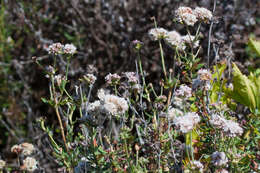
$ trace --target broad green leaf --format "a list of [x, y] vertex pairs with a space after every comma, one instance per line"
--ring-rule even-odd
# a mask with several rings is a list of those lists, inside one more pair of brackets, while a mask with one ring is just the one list
[[260, 41], [253, 40], [251, 37], [249, 40], [249, 44], [248, 42], [249, 45], [258, 55], [260, 58]]
[[243, 75], [235, 64], [233, 62], [233, 84], [234, 88], [232, 92], [231, 93], [231, 97], [236, 101], [250, 108], [251, 112], [254, 112], [257, 106], [257, 93], [260, 91], [257, 91], [257, 87], [255, 84], [255, 82], [251, 81], [247, 76]]

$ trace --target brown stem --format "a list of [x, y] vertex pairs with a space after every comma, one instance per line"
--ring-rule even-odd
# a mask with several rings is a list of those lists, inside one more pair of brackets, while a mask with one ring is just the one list
[[62, 137], [66, 148], [66, 151], [69, 152], [68, 145], [67, 147], [66, 139], [63, 126], [62, 122], [61, 117], [58, 110], [57, 101], [55, 97], [54, 101], [55, 99], [55, 110], [59, 123], [61, 130]]

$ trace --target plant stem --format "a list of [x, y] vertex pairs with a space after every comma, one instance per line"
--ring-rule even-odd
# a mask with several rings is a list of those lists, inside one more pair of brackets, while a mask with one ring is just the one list
[[166, 68], [165, 67], [164, 54], [162, 47], [161, 41], [159, 38], [159, 43], [160, 51], [161, 59], [163, 70], [164, 75], [165, 79], [167, 79]]

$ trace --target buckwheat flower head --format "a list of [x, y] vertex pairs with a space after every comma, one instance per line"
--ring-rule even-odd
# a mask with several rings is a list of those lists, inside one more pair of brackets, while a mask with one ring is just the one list
[[186, 35], [181, 37], [182, 41], [183, 42], [191, 46], [193, 46], [193, 48], [195, 48], [199, 47], [199, 40], [196, 40], [195, 42], [195, 36], [190, 35]]
[[196, 17], [193, 13], [193, 10], [191, 8], [187, 7], [179, 7], [176, 11], [175, 13], [178, 21], [182, 23], [185, 23], [187, 25], [192, 26], [197, 22], [197, 18]]
[[72, 44], [65, 44], [64, 49], [63, 47], [63, 52], [66, 54], [71, 54], [72, 55], [76, 53], [76, 47]]
[[180, 110], [176, 108], [170, 108], [168, 111], [168, 115], [169, 119], [173, 120], [174, 118], [179, 116], [183, 116], [183, 112]]
[[222, 168], [217, 170], [216, 171], [215, 173], [230, 173], [225, 169]]
[[37, 169], [37, 161], [32, 157], [26, 157], [26, 158], [23, 162], [22, 168], [25, 170], [32, 172]]
[[211, 155], [212, 159], [211, 162], [212, 162], [214, 166], [222, 166], [227, 165], [225, 164], [229, 161], [228, 160], [224, 152], [220, 152], [216, 151]]
[[226, 135], [230, 137], [241, 136], [243, 132], [243, 130], [239, 125], [239, 124], [231, 120], [226, 120], [225, 126], [223, 126], [223, 130]]
[[3, 160], [0, 160], [0, 170], [4, 168], [6, 164], [7, 163]]
[[165, 37], [165, 41], [170, 45], [177, 48], [177, 49], [184, 50], [185, 48], [185, 46], [183, 44], [181, 35], [176, 31], [169, 31], [171, 32], [167, 32]]
[[174, 100], [173, 98], [174, 102], [172, 103], [176, 106], [180, 107], [181, 109], [183, 106], [183, 99], [179, 97], [174, 96]]
[[217, 114], [212, 114], [210, 120], [209, 121], [211, 125], [217, 128], [222, 129], [225, 125], [227, 120], [223, 117]]
[[22, 152], [22, 147], [19, 145], [15, 145], [11, 147], [11, 152], [15, 153], [19, 153]]
[[105, 90], [103, 89], [99, 89], [97, 94], [98, 98], [102, 101], [104, 101], [105, 97]]
[[119, 82], [121, 78], [118, 74], [114, 73], [115, 74], [108, 73], [110, 74], [106, 75], [105, 79], [107, 84], [110, 85], [114, 85], [119, 83], [117, 82]]
[[105, 95], [104, 102], [104, 108], [111, 114], [115, 116], [124, 114], [128, 109], [129, 108], [128, 105], [127, 101], [123, 98], [113, 95], [112, 95], [108, 94], [110, 95]]
[[192, 89], [186, 85], [181, 85], [180, 88], [175, 91], [175, 95], [178, 97], [190, 98], [192, 95]]
[[198, 19], [204, 22], [207, 22], [211, 20], [213, 16], [212, 13], [212, 12], [205, 8], [201, 7], [196, 7], [194, 11], [194, 13]]
[[202, 173], [203, 171], [204, 166], [203, 165], [200, 161], [195, 160], [190, 164], [192, 164], [191, 169], [193, 170], [197, 170]]
[[29, 143], [23, 143], [20, 145], [22, 148], [22, 154], [26, 155], [24, 156], [31, 155], [35, 150], [35, 149], [33, 145]]
[[137, 84], [139, 80], [137, 74], [134, 72], [127, 72], [123, 73], [128, 80], [128, 84], [129, 83], [132, 85]]
[[166, 29], [162, 28], [153, 28], [151, 29], [150, 29], [148, 33], [152, 40], [156, 41], [157, 40], [162, 39], [166, 37], [168, 31]]
[[63, 45], [60, 43], [54, 43], [50, 45], [47, 49], [48, 53], [51, 54], [56, 54], [54, 55], [61, 54], [63, 51], [64, 45]]
[[183, 116], [181, 116], [174, 118], [173, 122], [176, 128], [183, 133], [187, 133], [191, 131], [194, 127], [195, 125], [199, 123], [200, 119], [199, 115], [198, 114], [193, 112], [190, 112], [188, 113]]
[[211, 80], [212, 76], [209, 70], [205, 69], [200, 69], [198, 72], [198, 76], [200, 80], [204, 81], [208, 81]]
[[87, 74], [83, 76], [85, 77], [84, 78], [87, 82], [88, 83], [91, 85], [93, 85], [95, 83], [96, 79], [97, 79], [95, 75], [91, 74]]
[[100, 101], [95, 101], [91, 103], [87, 106], [89, 107], [86, 109], [90, 112], [98, 111], [98, 109], [99, 109], [101, 105]]

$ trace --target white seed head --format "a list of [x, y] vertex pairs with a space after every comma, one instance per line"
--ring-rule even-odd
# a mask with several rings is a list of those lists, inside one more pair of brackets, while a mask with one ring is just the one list
[[197, 18], [196, 15], [193, 14], [193, 10], [191, 8], [187, 7], [179, 7], [176, 11], [175, 13], [178, 21], [182, 23], [185, 23], [187, 25], [192, 26], [197, 22]]
[[181, 85], [180, 88], [175, 91], [175, 95], [178, 97], [182, 97], [186, 99], [190, 98], [192, 95], [192, 89], [186, 85]]
[[108, 94], [110, 95], [105, 95], [104, 102], [104, 106], [105, 110], [107, 110], [110, 114], [115, 116], [124, 114], [128, 109], [128, 105], [127, 101], [123, 98], [113, 95]]
[[212, 76], [209, 70], [205, 69], [200, 69], [198, 72], [198, 77], [201, 78], [199, 79], [203, 81], [207, 81], [211, 80]]
[[162, 28], [154, 28], [150, 29], [148, 33], [152, 40], [156, 41], [157, 40], [165, 38], [168, 31], [166, 29]]
[[19, 145], [22, 147], [22, 154], [26, 155], [24, 156], [31, 155], [35, 150], [34, 146], [30, 143], [23, 143]]
[[22, 168], [28, 171], [32, 172], [37, 169], [37, 160], [36, 162], [35, 158], [31, 157], [25, 157], [27, 158], [23, 161], [23, 165]]
[[185, 45], [183, 44], [181, 35], [176, 31], [171, 31], [166, 33], [165, 41], [170, 45], [177, 48], [178, 49], [183, 50], [185, 49]]
[[228, 136], [230, 137], [241, 136], [243, 134], [243, 130], [239, 125], [239, 124], [231, 120], [226, 120], [225, 126], [223, 128], [224, 133]]
[[66, 54], [71, 54], [72, 55], [76, 53], [76, 47], [72, 44], [65, 44], [64, 49], [63, 47], [63, 52]]
[[191, 131], [194, 127], [195, 125], [199, 123], [200, 119], [199, 115], [197, 113], [191, 112], [189, 112], [183, 116], [176, 117], [173, 121], [174, 124], [177, 129], [183, 133], [187, 133]]
[[54, 55], [61, 54], [63, 51], [64, 45], [63, 45], [60, 43], [54, 43], [50, 45], [47, 49], [48, 53], [51, 54], [56, 54]]
[[190, 35], [186, 35], [181, 37], [183, 43], [190, 45], [188, 46], [193, 46], [193, 48], [195, 48], [199, 47], [199, 40], [196, 40], [195, 42], [195, 36]]
[[85, 80], [91, 85], [93, 85], [95, 83], [96, 79], [97, 79], [95, 75], [91, 74], [86, 74], [84, 77]]
[[204, 166], [203, 165], [200, 161], [194, 160], [192, 163], [191, 169], [194, 170], [196, 170], [200, 172], [200, 173], [204, 172], [203, 171]]
[[212, 162], [214, 166], [225, 166], [228, 161], [228, 160], [224, 152], [220, 152], [216, 151], [211, 155], [212, 159], [211, 162]]
[[194, 13], [199, 20], [205, 22], [207, 22], [211, 20], [213, 16], [212, 13], [212, 12], [205, 8], [201, 7], [196, 7], [194, 11]]
[[183, 116], [183, 112], [180, 110], [176, 108], [170, 108], [168, 111], [168, 116], [170, 120], [172, 120], [176, 117], [181, 116]]
[[7, 163], [3, 160], [0, 160], [0, 170], [4, 168], [6, 164]]

